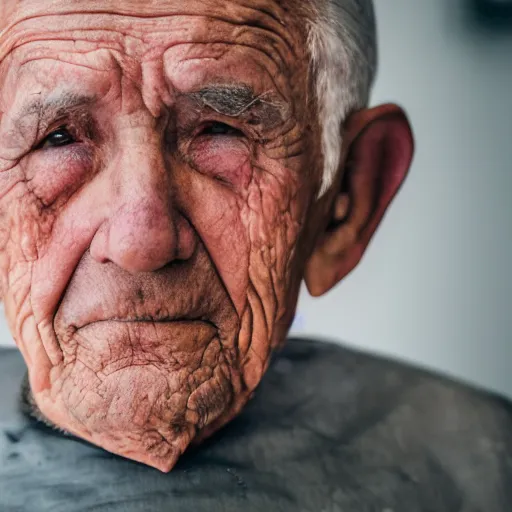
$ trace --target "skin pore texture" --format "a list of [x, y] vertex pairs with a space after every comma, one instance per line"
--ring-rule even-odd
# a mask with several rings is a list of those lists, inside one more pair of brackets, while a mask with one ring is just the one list
[[355, 114], [345, 129], [343, 155], [351, 155], [351, 168], [341, 172], [331, 191], [317, 201], [322, 172], [319, 124], [309, 82], [304, 23], [294, 2], [263, 0], [61, 1], [7, 0], [0, 9], [0, 289], [11, 331], [27, 365], [32, 396], [41, 414], [56, 426], [114, 453], [169, 472], [189, 444], [203, 440], [233, 418], [249, 400], [267, 368], [272, 351], [285, 341], [303, 278], [314, 296], [325, 292], [355, 267], [409, 167], [413, 141], [403, 112], [393, 105]]

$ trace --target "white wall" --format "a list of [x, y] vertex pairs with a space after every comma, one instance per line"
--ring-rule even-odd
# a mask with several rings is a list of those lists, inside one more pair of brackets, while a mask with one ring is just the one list
[[[303, 293], [294, 332], [340, 340], [352, 345], [419, 363], [512, 395], [512, 377], [508, 374], [512, 356], [512, 273], [509, 267], [512, 261], [512, 37], [500, 37], [481, 32], [466, 24], [461, 0], [376, 0], [380, 42], [381, 65], [373, 102], [398, 101], [409, 111], [417, 139], [417, 155], [409, 178], [375, 238], [361, 266], [334, 291], [324, 298], [314, 300]], [[0, 340], [10, 340], [5, 326], [0, 324]]]
[[397, 101], [409, 111], [417, 140], [417, 152], [410, 176], [359, 268], [325, 298], [313, 300], [303, 293], [296, 331], [338, 339], [356, 346], [416, 362], [512, 395], [512, 269], [512, 34], [502, 36], [478, 30], [467, 23], [462, 0], [375, 0], [380, 38], [381, 65], [372, 103]]

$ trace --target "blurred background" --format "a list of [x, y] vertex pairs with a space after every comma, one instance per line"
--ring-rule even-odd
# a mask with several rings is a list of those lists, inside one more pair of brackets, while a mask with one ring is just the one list
[[[359, 267], [335, 290], [322, 299], [313, 299], [303, 292], [292, 333], [301, 336], [311, 335], [402, 360], [458, 378], [512, 397], [512, 312], [510, 307], [512, 295], [512, 49], [512, 17], [508, 0], [376, 0], [380, 50], [380, 67], [372, 104], [392, 101], [400, 103], [409, 113], [417, 141], [417, 152], [410, 175]], [[3, 318], [0, 313], [0, 344], [12, 343]]]
[[293, 332], [302, 335], [315, 335], [417, 364], [512, 396], [512, 31], [511, 2], [466, 0], [375, 0], [380, 46], [380, 66], [372, 103], [396, 101], [407, 110], [415, 132], [417, 151], [409, 177], [372, 243], [361, 265], [328, 296], [314, 300], [303, 291]]

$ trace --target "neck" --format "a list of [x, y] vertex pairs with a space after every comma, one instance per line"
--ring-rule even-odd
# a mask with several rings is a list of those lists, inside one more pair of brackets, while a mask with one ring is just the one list
[[59, 427], [49, 420], [41, 411], [37, 405], [30, 387], [28, 372], [26, 373], [21, 386], [20, 403], [21, 409], [23, 413], [53, 429], [58, 431], [66, 435], [69, 433]]

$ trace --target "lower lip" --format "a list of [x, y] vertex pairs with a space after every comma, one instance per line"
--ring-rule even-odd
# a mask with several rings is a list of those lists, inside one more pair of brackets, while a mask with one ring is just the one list
[[78, 346], [89, 349], [95, 352], [103, 352], [102, 348], [110, 353], [116, 351], [115, 346], [121, 348], [127, 346], [150, 352], [162, 350], [166, 353], [179, 352], [195, 352], [205, 348], [219, 333], [212, 323], [200, 321], [139, 322], [135, 321], [105, 320], [92, 323], [78, 329], [73, 337], [77, 337]]

